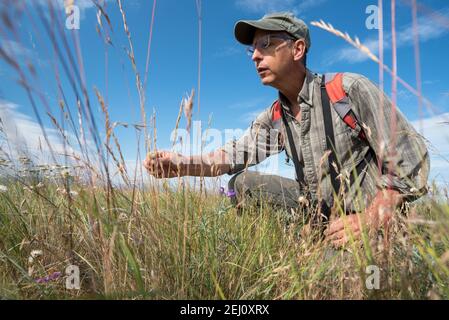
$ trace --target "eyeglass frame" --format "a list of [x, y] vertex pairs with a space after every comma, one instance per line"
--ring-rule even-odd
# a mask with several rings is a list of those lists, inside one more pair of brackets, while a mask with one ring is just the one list
[[278, 39], [287, 40], [285, 41], [292, 40], [300, 40], [286, 34], [268, 34], [264, 36], [260, 39], [268, 38], [266, 43], [263, 47], [258, 45], [257, 43], [254, 45], [249, 46], [246, 48], [246, 52], [248, 56], [252, 57], [257, 47], [257, 49], [267, 50], [270, 47], [271, 43], [271, 38]]

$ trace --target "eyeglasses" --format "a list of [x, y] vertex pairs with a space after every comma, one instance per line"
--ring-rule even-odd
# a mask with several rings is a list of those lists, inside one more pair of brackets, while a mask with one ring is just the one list
[[269, 48], [272, 44], [271, 39], [293, 40], [297, 40], [296, 39], [290, 36], [281, 34], [269, 34], [260, 38], [251, 46], [247, 47], [246, 51], [248, 55], [248, 56], [252, 57], [256, 49], [261, 50], [265, 50]]

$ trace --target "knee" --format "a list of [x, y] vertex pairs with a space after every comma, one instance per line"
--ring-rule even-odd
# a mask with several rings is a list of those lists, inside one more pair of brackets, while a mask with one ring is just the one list
[[236, 174], [229, 180], [228, 185], [228, 189], [230, 190], [234, 190], [234, 192], [238, 195], [242, 195], [246, 193], [247, 191], [251, 189], [251, 187], [257, 179], [257, 178], [260, 174], [256, 172], [250, 171], [243, 171]]

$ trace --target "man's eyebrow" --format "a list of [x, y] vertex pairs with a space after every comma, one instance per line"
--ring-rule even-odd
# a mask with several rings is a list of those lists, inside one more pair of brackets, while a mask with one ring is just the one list
[[253, 38], [252, 44], [253, 46], [256, 42], [256, 41], [262, 38], [267, 36], [269, 34], [266, 34], [259, 36], [257, 40], [255, 35]]

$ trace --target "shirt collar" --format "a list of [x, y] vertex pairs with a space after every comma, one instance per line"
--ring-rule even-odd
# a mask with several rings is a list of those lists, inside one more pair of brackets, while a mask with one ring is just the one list
[[[314, 90], [315, 80], [314, 82], [315, 77], [313, 73], [308, 69], [306, 69], [306, 74], [304, 82], [301, 90], [298, 95], [298, 101], [299, 103], [304, 102], [311, 106], [313, 106], [312, 101]], [[282, 107], [287, 110], [289, 110], [288, 105], [288, 101], [286, 97], [280, 92], [279, 93], [279, 99], [281, 102]]]
[[314, 91], [315, 81], [315, 77], [313, 73], [310, 70], [306, 69], [306, 73], [305, 82], [304, 80], [303, 86], [299, 94], [299, 99], [311, 106], [313, 106], [313, 99], [312, 101]]

